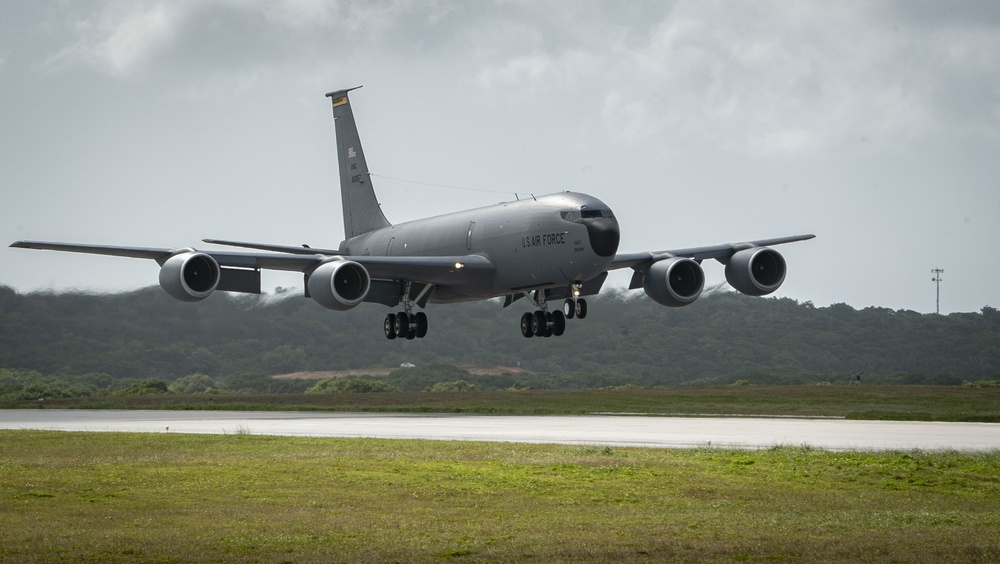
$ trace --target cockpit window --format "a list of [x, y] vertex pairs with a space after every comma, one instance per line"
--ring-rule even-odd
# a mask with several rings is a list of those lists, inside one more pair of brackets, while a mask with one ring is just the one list
[[565, 221], [575, 222], [581, 219], [594, 218], [613, 218], [615, 217], [613, 213], [610, 209], [590, 209], [584, 208], [580, 210], [564, 211], [559, 213]]
[[608, 218], [614, 218], [614, 216], [610, 209], [585, 209], [580, 211], [583, 218], [597, 218], [601, 217]]

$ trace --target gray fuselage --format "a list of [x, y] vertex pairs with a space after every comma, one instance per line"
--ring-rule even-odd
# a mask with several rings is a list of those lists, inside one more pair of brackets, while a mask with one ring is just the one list
[[535, 198], [520, 200], [403, 223], [371, 231], [344, 241], [339, 249], [351, 255], [370, 256], [456, 256], [481, 255], [495, 266], [492, 284], [474, 284], [436, 286], [431, 302], [443, 303], [487, 298], [537, 289], [563, 287], [588, 281], [606, 271], [617, 251], [620, 228], [609, 207], [596, 198], [580, 193], [564, 192]]

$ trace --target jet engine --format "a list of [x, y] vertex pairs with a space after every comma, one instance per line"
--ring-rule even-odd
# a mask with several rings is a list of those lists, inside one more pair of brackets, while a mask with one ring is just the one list
[[730, 285], [745, 295], [760, 296], [769, 294], [778, 289], [783, 282], [786, 274], [786, 263], [782, 256], [776, 251], [767, 247], [755, 247], [739, 251], [731, 257], [726, 265], [725, 272], [726, 278]]
[[180, 301], [191, 302], [201, 301], [211, 295], [220, 282], [221, 274], [220, 267], [216, 260], [206, 254], [189, 250], [174, 254], [162, 264], [159, 274], [159, 282], [162, 288], [172, 297]]
[[674, 257], [654, 262], [645, 274], [643, 282], [643, 288], [647, 295], [660, 304], [671, 307], [678, 307], [690, 304], [700, 296], [704, 287], [705, 279], [704, 272], [699, 263], [689, 258]]
[[357, 262], [345, 260], [334, 260], [321, 265], [308, 275], [307, 284], [309, 296], [322, 306], [332, 310], [343, 311], [353, 308], [362, 302], [368, 294], [370, 287], [370, 277], [366, 269]]

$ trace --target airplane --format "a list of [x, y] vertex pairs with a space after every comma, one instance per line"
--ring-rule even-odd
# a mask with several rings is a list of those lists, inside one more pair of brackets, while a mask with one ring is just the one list
[[724, 264], [727, 282], [744, 295], [763, 296], [778, 290], [786, 276], [786, 260], [770, 246], [814, 238], [809, 234], [710, 246], [648, 252], [619, 253], [620, 225], [609, 205], [590, 195], [567, 191], [395, 224], [388, 222], [376, 198], [349, 97], [357, 87], [326, 93], [331, 100], [336, 134], [345, 238], [336, 249], [204, 239], [204, 243], [253, 251], [129, 247], [17, 240], [10, 247], [152, 259], [159, 264], [159, 283], [169, 296], [184, 302], [199, 302], [216, 291], [261, 294], [261, 269], [303, 272], [305, 295], [330, 310], [345, 311], [364, 303], [376, 303], [402, 310], [385, 315], [382, 331], [387, 339], [421, 339], [428, 333], [428, 317], [422, 310], [430, 303], [442, 304], [503, 297], [503, 308], [524, 297], [532, 304], [520, 319], [520, 331], [525, 338], [561, 336], [570, 318], [584, 319], [587, 314], [586, 296], [598, 294], [611, 270], [630, 268], [634, 271], [628, 289], [642, 288], [657, 303], [671, 307], [688, 306], [702, 294], [706, 278], [700, 263], [711, 258]]

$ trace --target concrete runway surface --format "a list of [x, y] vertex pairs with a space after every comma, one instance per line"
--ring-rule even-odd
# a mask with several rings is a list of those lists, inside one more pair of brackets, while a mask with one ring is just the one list
[[0, 410], [0, 429], [31, 429], [72, 431], [275, 435], [321, 437], [356, 437], [599, 445], [674, 448], [709, 446], [732, 448], [765, 448], [777, 445], [808, 446], [830, 450], [929, 450], [1000, 451], [1000, 424], [969, 423], [866, 421], [818, 418], [677, 417], [629, 415], [537, 416], [512, 416], [449, 414], [388, 414], [300, 412], [151, 411], [27, 409], [23, 410]]

